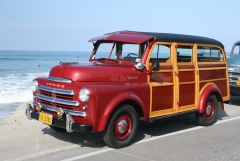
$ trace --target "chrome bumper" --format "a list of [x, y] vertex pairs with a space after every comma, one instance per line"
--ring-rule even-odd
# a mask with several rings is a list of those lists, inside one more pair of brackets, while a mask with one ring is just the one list
[[[33, 105], [39, 106], [44, 109], [52, 112], [57, 112], [59, 108], [51, 106], [46, 105], [35, 101], [34, 100]], [[63, 109], [63, 110], [65, 114], [69, 114], [73, 116], [84, 117], [88, 116], [87, 115], [87, 114], [86, 112], [76, 111]]]
[[[72, 131], [81, 132], [91, 132], [93, 128], [93, 126], [92, 125], [82, 124], [76, 123], [73, 119], [70, 113], [68, 114], [67, 114], [61, 119], [53, 118], [53, 120], [51, 126], [59, 127], [62, 128], [66, 129], [67, 132], [74, 132]], [[39, 112], [35, 111], [32, 106], [32, 105], [29, 104], [26, 110], [26, 114], [27, 118], [31, 120], [32, 119], [39, 120]]]

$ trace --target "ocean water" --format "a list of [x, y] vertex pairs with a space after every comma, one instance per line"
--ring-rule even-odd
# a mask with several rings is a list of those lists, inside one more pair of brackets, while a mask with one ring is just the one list
[[30, 88], [31, 82], [34, 78], [39, 77], [44, 77], [48, 76], [50, 69], [61, 61], [66, 62], [87, 62], [89, 57], [90, 52], [86, 52], [58, 51], [6, 51], [0, 50], [0, 118], [8, 117], [13, 114], [17, 107], [24, 102], [32, 100], [32, 93]]

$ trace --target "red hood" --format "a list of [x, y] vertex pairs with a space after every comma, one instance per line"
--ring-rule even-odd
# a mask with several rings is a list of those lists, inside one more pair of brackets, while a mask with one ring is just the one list
[[74, 63], [58, 65], [52, 68], [51, 72], [50, 72], [49, 76], [70, 79], [73, 81], [80, 82], [80, 81], [85, 82], [95, 82], [99, 81], [103, 82], [114, 81], [120, 81], [139, 80], [140, 77], [142, 72], [137, 71], [134, 67], [133, 64], [129, 65], [123, 64], [114, 64], [116, 63], [109, 64], [93, 62], [89, 62], [91, 63], [82, 63], [80, 64]]

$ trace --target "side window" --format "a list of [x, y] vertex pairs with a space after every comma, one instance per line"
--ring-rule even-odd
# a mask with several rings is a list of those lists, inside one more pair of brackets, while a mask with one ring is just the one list
[[140, 57], [141, 58], [139, 54], [139, 45], [137, 44], [123, 44], [122, 47], [122, 59], [134, 62], [139, 61], [140, 61]]
[[223, 62], [224, 60], [223, 54], [222, 54], [221, 50], [217, 48], [207, 47], [198, 47], [198, 52], [197, 50], [198, 56], [198, 62]]
[[177, 62], [192, 62], [192, 53], [193, 51], [191, 46], [178, 46], [177, 49]]
[[155, 45], [152, 51], [152, 52], [150, 60], [152, 63], [154, 60], [158, 60], [160, 62], [170, 62], [170, 45]]

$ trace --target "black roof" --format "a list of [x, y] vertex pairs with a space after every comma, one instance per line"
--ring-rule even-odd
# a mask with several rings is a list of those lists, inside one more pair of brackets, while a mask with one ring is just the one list
[[199, 36], [187, 35], [180, 34], [164, 33], [160, 33], [144, 32], [138, 32], [140, 33], [153, 36], [156, 38], [156, 41], [174, 42], [185, 43], [192, 43], [205, 44], [216, 45], [221, 47], [224, 48], [224, 46], [221, 42], [214, 39]]

